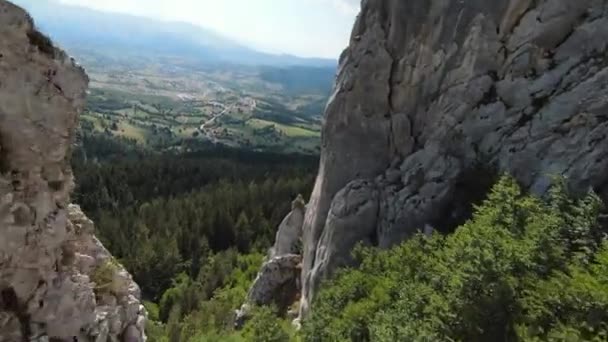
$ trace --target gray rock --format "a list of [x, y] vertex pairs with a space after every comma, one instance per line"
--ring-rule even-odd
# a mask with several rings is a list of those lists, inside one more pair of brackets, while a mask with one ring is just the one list
[[[0, 341], [38, 341], [61, 340], [71, 341], [76, 338], [81, 341], [104, 340], [118, 341], [126, 329], [146, 315], [145, 310], [126, 310], [129, 305], [139, 305], [139, 289], [122, 266], [116, 264], [111, 283], [115, 285], [117, 300], [109, 300], [102, 305], [96, 301], [95, 270], [112, 257], [93, 234], [93, 224], [76, 206], [70, 205], [70, 193], [73, 187], [73, 178], [69, 163], [70, 149], [79, 114], [84, 107], [88, 79], [82, 68], [35, 29], [31, 18], [24, 10], [4, 0], [0, 1], [0, 133]], [[146, 341], [142, 329], [134, 341]], [[21, 336], [26, 331], [32, 336]]]
[[283, 220], [279, 225], [275, 240], [275, 243], [270, 252], [270, 257], [271, 257], [289, 254], [299, 254], [298, 245], [300, 244], [302, 235], [302, 227], [306, 208], [305, 207], [305, 201], [300, 194], [292, 203], [292, 210]]
[[306, 204], [302, 196], [298, 195], [292, 203], [292, 210], [279, 225], [274, 246], [271, 249], [248, 293], [245, 303], [236, 312], [235, 325], [238, 329], [243, 326], [249, 315], [252, 306], [275, 305], [281, 315], [288, 315], [289, 306], [296, 302], [301, 290], [300, 281], [301, 265], [300, 244], [302, 236], [302, 226], [306, 208]]
[[252, 306], [275, 305], [280, 314], [286, 314], [289, 307], [295, 302], [300, 291], [299, 281], [300, 273], [301, 255], [288, 254], [274, 257], [265, 262], [253, 283], [248, 293], [246, 301], [236, 313], [235, 325], [238, 328], [242, 327], [250, 312]]
[[[516, 177], [520, 183], [537, 193], [546, 192], [552, 174], [565, 175], [574, 189], [585, 190], [592, 186], [598, 193], [608, 195], [608, 86], [607, 50], [608, 40], [608, 6], [605, 0], [494, 0], [368, 0], [362, 2], [362, 9], [354, 26], [350, 45], [342, 55], [333, 94], [326, 109], [319, 174], [304, 218], [301, 316], [306, 315], [320, 279], [329, 276], [339, 265], [348, 264], [352, 246], [358, 241], [370, 242], [370, 236], [377, 236], [376, 245], [388, 247], [427, 227], [443, 230], [453, 228], [470, 213], [470, 203], [485, 193], [497, 175], [506, 172]], [[356, 208], [355, 202], [377, 206], [377, 217], [366, 219], [373, 210], [351, 211], [340, 208]], [[352, 182], [366, 182], [365, 190], [358, 191], [351, 204]], [[403, 161], [400, 167], [391, 164], [396, 158]]]
[[357, 180], [350, 183], [335, 196], [330, 209], [325, 227], [316, 249], [315, 264], [309, 275], [309, 281], [314, 282], [313, 287], [310, 288], [311, 294], [323, 279], [334, 271], [337, 267], [351, 265], [353, 261], [350, 252], [357, 243], [361, 242], [368, 245], [377, 244], [376, 223], [378, 213], [379, 197], [377, 188], [373, 182], [362, 180]]

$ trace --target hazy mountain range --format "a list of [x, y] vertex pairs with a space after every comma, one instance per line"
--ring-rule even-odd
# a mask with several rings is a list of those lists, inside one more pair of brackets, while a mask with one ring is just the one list
[[60, 45], [77, 56], [80, 52], [103, 54], [104, 52], [116, 59], [117, 51], [122, 56], [131, 58], [140, 55], [147, 58], [154, 57], [179, 57], [192, 63], [215, 64], [261, 65], [283, 67], [288, 66], [326, 67], [335, 68], [337, 61], [331, 59], [305, 58], [289, 55], [278, 55], [261, 52], [238, 43], [211, 30], [185, 23], [169, 22], [123, 14], [98, 11], [83, 7], [67, 5], [51, 0], [14, 0], [15, 3], [27, 9], [34, 18], [38, 27]]

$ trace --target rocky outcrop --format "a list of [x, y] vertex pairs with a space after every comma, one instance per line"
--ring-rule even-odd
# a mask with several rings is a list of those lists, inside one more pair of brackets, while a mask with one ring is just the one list
[[298, 298], [300, 291], [299, 281], [300, 273], [301, 255], [289, 254], [287, 255], [275, 256], [266, 261], [263, 265], [248, 293], [246, 301], [236, 313], [235, 325], [238, 328], [242, 327], [251, 310], [252, 306], [274, 305], [280, 315], [285, 315], [288, 309]]
[[553, 174], [566, 176], [572, 189], [585, 190], [591, 187], [603, 196], [608, 195], [608, 70], [608, 2], [604, 0], [407, 0], [364, 0], [347, 49], [342, 54], [336, 84], [325, 113], [320, 169], [303, 224], [302, 315], [307, 314], [319, 282], [336, 268], [350, 262], [350, 250], [359, 241], [384, 247], [400, 242], [418, 230], [430, 227], [451, 230], [470, 213], [470, 204], [484, 194], [497, 175], [507, 171], [533, 192], [544, 193]]
[[78, 274], [89, 275], [89, 290], [92, 283], [95, 296], [95, 320], [82, 327], [85, 331], [87, 336], [97, 341], [120, 341], [120, 335], [124, 342], [133, 342], [145, 340], [145, 329], [146, 312], [139, 299], [141, 295], [139, 287], [133, 280], [131, 276], [112, 256], [94, 235], [94, 223], [87, 218], [77, 205], [68, 205], [68, 225], [75, 234], [63, 247], [64, 255], [72, 255], [73, 261], [72, 266]]
[[86, 74], [62, 51], [54, 47], [49, 39], [35, 29], [31, 18], [21, 9], [4, 0], [0, 0], [0, 103], [0, 341], [144, 341], [145, 311], [139, 301], [139, 289], [130, 276], [111, 256], [93, 235], [93, 225], [76, 206], [70, 205], [70, 193], [73, 187], [73, 178], [69, 163], [70, 147], [79, 112], [83, 109], [88, 80]]
[[291, 254], [301, 254], [301, 246], [302, 228], [306, 207], [305, 201], [301, 195], [298, 195], [296, 199], [292, 203], [292, 211], [283, 219], [278, 228], [274, 244], [269, 253], [270, 258], [277, 256]]
[[339, 191], [332, 202], [325, 225], [326, 229], [322, 233], [316, 250], [315, 263], [311, 273], [315, 275], [313, 281], [319, 281], [334, 271], [336, 267], [349, 264], [353, 261], [350, 252], [357, 243], [361, 242], [367, 245], [377, 245], [376, 221], [379, 209], [379, 193], [376, 185], [369, 181], [358, 180], [350, 183], [343, 189]]
[[250, 313], [252, 306], [274, 305], [280, 315], [286, 315], [290, 306], [299, 299], [301, 289], [300, 282], [302, 257], [300, 248], [301, 242], [303, 221], [306, 209], [306, 205], [303, 196], [299, 195], [292, 203], [292, 210], [279, 225], [274, 246], [270, 249], [269, 254], [263, 264], [247, 295], [246, 301], [236, 313], [235, 324], [237, 328], [242, 327]]

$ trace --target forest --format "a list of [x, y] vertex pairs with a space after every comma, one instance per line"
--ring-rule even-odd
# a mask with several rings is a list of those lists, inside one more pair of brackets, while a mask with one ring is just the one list
[[[132, 141], [99, 134], [81, 134], [78, 146], [73, 153], [72, 163], [76, 181], [74, 199], [95, 223], [98, 237], [111, 252], [131, 273], [140, 286], [151, 316], [150, 341], [160, 341], [170, 332], [170, 341], [187, 341], [176, 336], [176, 325], [180, 332], [189, 325], [195, 312], [216, 313], [213, 324], [220, 331], [232, 328], [232, 312], [244, 299], [248, 286], [255, 276], [265, 254], [273, 242], [277, 226], [291, 208], [291, 201], [299, 194], [309, 196], [316, 169], [317, 158], [303, 155], [282, 155], [202, 145], [188, 153], [169, 152], [157, 153], [144, 148]], [[207, 308], [216, 304], [207, 302], [219, 294], [230, 296], [230, 303], [222, 302], [212, 309]]]
[[382, 251], [360, 247], [356, 253], [361, 267], [343, 270], [323, 286], [312, 307], [312, 314], [305, 323], [302, 335], [305, 341], [607, 341], [608, 334], [608, 243], [605, 239], [605, 222], [601, 222], [603, 206], [599, 197], [592, 193], [576, 199], [568, 192], [564, 181], [558, 178], [546, 198], [541, 199], [525, 193], [512, 178], [505, 176], [495, 186], [484, 202], [476, 207], [473, 217], [451, 234], [426, 236], [421, 234], [390, 250]]
[[450, 234], [419, 235], [387, 251], [360, 246], [354, 253], [359, 265], [343, 269], [323, 284], [300, 331], [295, 331], [288, 318], [276, 316], [272, 307], [256, 308], [243, 330], [234, 330], [234, 310], [241, 304], [272, 241], [278, 224], [289, 209], [290, 201], [299, 193], [308, 199], [316, 167], [316, 159], [310, 156], [265, 154], [231, 149], [203, 148], [187, 153], [154, 153], [142, 149], [130, 141], [92, 135], [82, 137], [81, 146], [74, 151], [73, 165], [77, 180], [76, 199], [96, 223], [97, 233], [109, 249], [127, 268], [141, 286], [149, 316], [147, 331], [150, 341], [177, 342], [234, 341], [286, 342], [293, 341], [604, 341], [608, 338], [608, 251], [602, 201], [592, 192], [582, 196], [569, 193], [564, 179], [555, 178], [553, 189], [543, 199], [528, 194], [509, 176], [502, 177], [483, 202], [476, 205], [472, 218]]

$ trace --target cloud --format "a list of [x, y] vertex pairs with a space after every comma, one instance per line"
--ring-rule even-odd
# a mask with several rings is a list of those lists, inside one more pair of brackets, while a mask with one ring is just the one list
[[331, 0], [334, 7], [343, 14], [350, 15], [357, 15], [360, 9], [360, 0]]

